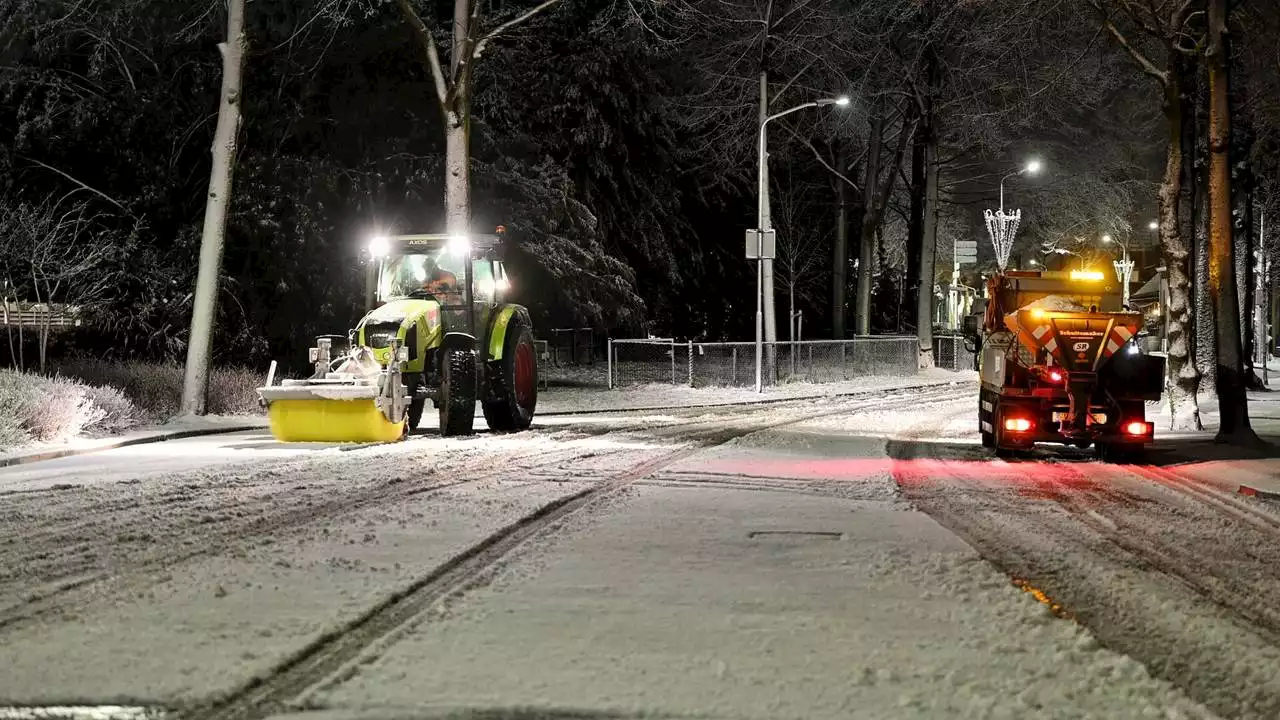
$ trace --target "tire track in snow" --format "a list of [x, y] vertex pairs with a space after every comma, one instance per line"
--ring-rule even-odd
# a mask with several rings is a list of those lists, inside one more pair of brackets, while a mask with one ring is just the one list
[[312, 689], [340, 682], [359, 666], [372, 661], [405, 632], [425, 620], [430, 609], [488, 583], [530, 541], [556, 533], [571, 516], [612, 499], [637, 482], [655, 477], [664, 469], [702, 450], [752, 434], [823, 417], [872, 407], [921, 402], [920, 394], [852, 405], [845, 401], [828, 408], [778, 420], [749, 422], [739, 413], [669, 430], [682, 430], [681, 445], [654, 458], [606, 476], [587, 489], [548, 504], [480, 541], [351, 622], [298, 651], [268, 676], [255, 678], [240, 690], [201, 708], [194, 708], [183, 714], [186, 720], [258, 720], [289, 708]]
[[[231, 496], [222, 507], [185, 507], [164, 499], [144, 505], [124, 503], [113, 504], [111, 511], [132, 511], [124, 517], [113, 517], [92, 504], [72, 509], [92, 517], [84, 523], [34, 534], [18, 543], [6, 543], [24, 555], [21, 565], [7, 565], [9, 560], [0, 555], [0, 566], [23, 567], [27, 578], [36, 577], [46, 589], [26, 592], [20, 600], [0, 609], [0, 630], [7, 630], [51, 612], [73, 609], [77, 603], [100, 600], [104, 591], [127, 592], [151, 583], [150, 573], [201, 557], [212, 555], [254, 538], [298, 529], [351, 512], [464, 485], [506, 479], [520, 463], [585, 454], [591, 451], [567, 446], [502, 457], [499, 470], [448, 478], [422, 484], [409, 473], [389, 473], [387, 480], [349, 490], [330, 486], [309, 488], [316, 502], [294, 500], [280, 511], [278, 495], [269, 486], [281, 476], [277, 470], [249, 474], [251, 479], [265, 480], [268, 487], [247, 508]], [[101, 547], [119, 548], [122, 535], [141, 522], [152, 521], [166, 513], [174, 513], [173, 522], [161, 531], [149, 531], [145, 545], [111, 558], [113, 568], [100, 569]], [[466, 468], [466, 456], [454, 463], [429, 469], [433, 477]], [[228, 508], [235, 513], [224, 522], [203, 523], [201, 519]], [[70, 541], [81, 526], [90, 536]], [[30, 563], [47, 558], [53, 560], [41, 567]]]
[[1225, 716], [1268, 718], [1280, 716], [1280, 615], [1271, 606], [1280, 591], [1280, 581], [1271, 567], [1280, 547], [1280, 533], [1270, 514], [1202, 488], [1159, 468], [1072, 462], [1004, 462], [919, 440], [929, 431], [920, 426], [893, 447], [896, 479], [911, 502], [977, 549], [982, 556], [1051, 605], [1063, 606], [1073, 619], [1090, 628], [1103, 645], [1141, 661], [1146, 668]]

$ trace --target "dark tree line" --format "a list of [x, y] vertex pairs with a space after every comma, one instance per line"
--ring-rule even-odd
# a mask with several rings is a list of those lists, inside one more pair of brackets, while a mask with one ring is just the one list
[[[849, 96], [850, 106], [794, 113], [769, 126], [769, 211], [784, 246], [775, 271], [779, 314], [803, 310], [808, 337], [874, 332], [918, 333], [927, 365], [935, 286], [950, 281], [952, 242], [978, 238], [984, 262], [961, 278], [974, 286], [992, 265], [979, 213], [995, 205], [997, 181], [1032, 156], [1044, 161], [1045, 174], [1006, 183], [1009, 202], [1027, 217], [1015, 256], [1100, 253], [1093, 238], [1105, 233], [1141, 241], [1148, 219], [1160, 218], [1158, 241], [1174, 283], [1170, 353], [1184, 398], [1223, 365], [1198, 359], [1196, 350], [1219, 346], [1225, 304], [1207, 322], [1193, 313], [1197, 288], [1219, 299], [1223, 288], [1196, 282], [1196, 257], [1232, 260], [1237, 311], [1251, 304], [1255, 215], [1275, 203], [1278, 86], [1272, 36], [1280, 11], [1262, 2], [1216, 8], [1230, 41], [1214, 45], [1208, 12], [1218, 0], [978, 0], [794, 0], [436, 3], [407, 0], [254, 0], [246, 12], [244, 79], [213, 350], [221, 362], [259, 363], [296, 356], [312, 335], [345, 329], [359, 313], [364, 239], [376, 229], [441, 230], [447, 226], [450, 122], [464, 122], [471, 228], [507, 227], [516, 287], [543, 327], [590, 325], [615, 332], [720, 339], [749, 336], [755, 271], [741, 256], [742, 229], [756, 226], [756, 129], [761, 116], [821, 97]], [[156, 0], [6, 0], [0, 19], [0, 217], [77, 209], [85, 223], [51, 223], [57, 234], [8, 232], [1, 261], [11, 294], [35, 298], [22, 262], [25, 244], [99, 245], [95, 278], [112, 289], [83, 302], [100, 321], [73, 341], [90, 352], [175, 358], [185, 349], [220, 85], [225, 3]], [[1210, 231], [1209, 170], [1227, 127], [1233, 225], [1226, 246]], [[1210, 102], [1226, 77], [1232, 122], [1224, 127]], [[1245, 380], [1254, 332], [1247, 322], [1235, 331]], [[458, 32], [458, 7], [478, 19]]]

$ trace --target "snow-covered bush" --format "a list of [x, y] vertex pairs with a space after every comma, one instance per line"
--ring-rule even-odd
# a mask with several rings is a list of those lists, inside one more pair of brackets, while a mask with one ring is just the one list
[[[58, 372], [63, 375], [74, 377], [92, 385], [116, 388], [129, 400], [144, 412], [147, 420], [157, 422], [167, 420], [179, 412], [185, 370], [180, 365], [136, 362], [110, 362], [94, 360], [68, 360], [59, 365]], [[214, 368], [209, 381], [208, 412], [215, 414], [252, 414], [260, 411], [256, 401], [256, 390], [265, 380], [261, 373], [239, 368]]]
[[111, 388], [93, 387], [73, 379], [62, 377], [50, 377], [0, 370], [0, 449], [38, 442], [62, 442], [84, 434], [105, 434], [120, 431], [138, 423], [138, 410], [123, 394]]

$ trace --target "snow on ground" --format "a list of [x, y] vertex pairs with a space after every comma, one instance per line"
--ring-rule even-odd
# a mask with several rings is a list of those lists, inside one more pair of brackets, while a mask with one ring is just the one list
[[66, 442], [34, 444], [0, 450], [0, 462], [11, 459], [65, 452], [79, 453], [117, 446], [123, 442], [137, 442], [155, 438], [162, 438], [177, 433], [212, 432], [251, 427], [266, 427], [266, 416], [226, 415], [211, 415], [209, 416], [176, 418], [165, 423], [133, 429], [118, 435], [74, 438]]
[[594, 387], [574, 388], [553, 387], [540, 392], [538, 412], [548, 414], [589, 410], [600, 411], [758, 402], [762, 401], [813, 398], [876, 390], [951, 383], [963, 384], [976, 383], [977, 374], [972, 371], [955, 372], [934, 367], [909, 376], [866, 376], [839, 382], [825, 383], [795, 383], [766, 387], [762, 393], [757, 393], [753, 387], [710, 387], [694, 388], [664, 384], [619, 387], [612, 390]]
[[[508, 567], [502, 580], [456, 604], [445, 618], [422, 625], [349, 680], [307, 699], [338, 717], [372, 707], [405, 715], [451, 708], [479, 712], [525, 707], [586, 714], [610, 712], [748, 718], [1010, 717], [1027, 714], [1073, 717], [1210, 717], [1209, 713], [1130, 659], [1100, 648], [1086, 629], [1055, 617], [935, 522], [902, 502], [883, 463], [884, 440], [829, 428], [824, 419], [692, 456], [598, 513], [572, 522], [568, 532], [529, 550]], [[814, 460], [867, 461], [868, 473], [838, 465], [828, 474]]]

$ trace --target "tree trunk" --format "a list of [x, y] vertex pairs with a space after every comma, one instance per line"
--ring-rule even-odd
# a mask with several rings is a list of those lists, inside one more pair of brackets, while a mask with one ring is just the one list
[[470, 168], [469, 145], [469, 102], [461, 96], [465, 94], [459, 91], [457, 100], [443, 112], [446, 138], [446, 173], [445, 196], [447, 233], [455, 235], [467, 235], [470, 231]]
[[1199, 379], [1189, 343], [1191, 296], [1187, 270], [1189, 255], [1184, 238], [1179, 212], [1183, 199], [1182, 179], [1185, 170], [1183, 153], [1184, 123], [1181, 68], [1171, 66], [1165, 89], [1164, 108], [1167, 123], [1168, 139], [1164, 176], [1158, 194], [1161, 251], [1166, 268], [1169, 293], [1166, 315], [1167, 359], [1171, 381], [1168, 390], [1172, 430], [1201, 429], [1196, 392]]
[[1270, 354], [1267, 320], [1268, 259], [1269, 255], [1266, 248], [1265, 227], [1265, 209], [1259, 219], [1253, 258], [1255, 270], [1253, 321], [1253, 346], [1256, 370], [1265, 376], [1264, 369]]
[[218, 118], [212, 150], [213, 161], [206, 206], [185, 373], [181, 410], [183, 414], [204, 415], [207, 410], [207, 392], [212, 346], [212, 332], [216, 314], [216, 305], [227, 215], [230, 199], [240, 120], [241, 88], [247, 38], [245, 32], [245, 0], [228, 0], [227, 37], [218, 47], [223, 59], [222, 80]]
[[926, 188], [928, 131], [927, 126], [916, 137], [912, 144], [911, 159], [911, 177], [909, 191], [909, 211], [906, 254], [906, 267], [903, 304], [907, 307], [917, 307], [918, 298], [923, 292], [923, 278], [921, 267], [923, 257], [924, 233], [924, 217], [926, 213]]
[[1229, 150], [1230, 140], [1230, 123], [1226, 53], [1226, 0], [1208, 0], [1209, 33], [1206, 54], [1209, 90], [1209, 125], [1208, 129], [1209, 169], [1208, 175], [1209, 211], [1209, 269], [1210, 293], [1213, 304], [1217, 345], [1217, 391], [1220, 407], [1220, 425], [1217, 438], [1220, 442], [1257, 441], [1249, 422], [1240, 337], [1240, 314], [1233, 257], [1231, 184]]
[[920, 281], [917, 299], [917, 330], [920, 352], [920, 367], [924, 369], [934, 367], [932, 324], [933, 320], [934, 283], [937, 235], [937, 219], [939, 208], [939, 172], [936, 138], [929, 132], [926, 160], [926, 184], [922, 239]]
[[[832, 338], [839, 340], [845, 338], [845, 316], [847, 281], [848, 251], [848, 228], [847, 187], [843, 179], [834, 178], [837, 208], [836, 217], [836, 228], [832, 258], [833, 271], [832, 280]], [[846, 144], [837, 140], [836, 166], [844, 173], [847, 160]]]
[[[1199, 393], [1211, 395], [1216, 393], [1216, 367], [1217, 347], [1213, 307], [1210, 295], [1208, 219], [1207, 204], [1207, 182], [1201, 171], [1201, 163], [1197, 163], [1192, 193], [1194, 245], [1195, 255], [1194, 300], [1195, 319], [1194, 328], [1194, 343], [1195, 361], [1200, 372]], [[1196, 156], [1203, 156], [1201, 144], [1196, 144]]]
[[873, 110], [864, 178], [863, 197], [863, 212], [860, 230], [859, 259], [856, 305], [856, 335], [870, 335], [871, 283], [875, 232], [878, 222], [876, 190], [879, 184], [880, 163], [883, 141], [883, 111], [876, 106]]
[[1236, 207], [1233, 211], [1234, 260], [1238, 291], [1238, 307], [1240, 311], [1240, 328], [1243, 370], [1246, 387], [1253, 388], [1255, 383], [1254, 362], [1254, 325], [1252, 321], [1256, 281], [1254, 260], [1256, 253], [1253, 221], [1253, 195], [1252, 184], [1249, 180], [1248, 160], [1246, 158], [1235, 186], [1238, 190], [1235, 195]]

